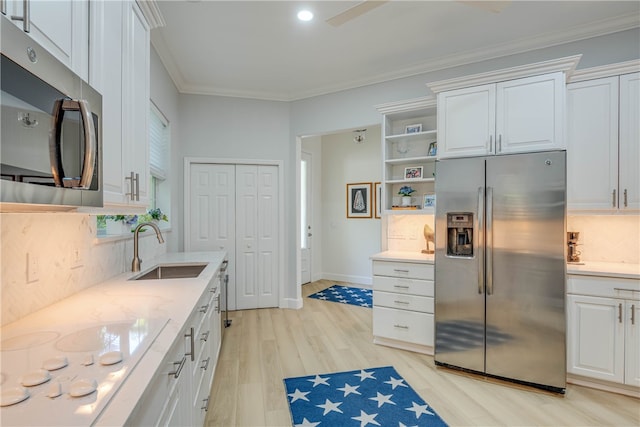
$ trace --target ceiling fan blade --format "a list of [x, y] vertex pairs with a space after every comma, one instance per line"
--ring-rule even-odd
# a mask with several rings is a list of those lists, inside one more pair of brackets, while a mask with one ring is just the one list
[[457, 0], [461, 3], [496, 13], [500, 13], [504, 9], [510, 5], [511, 1], [509, 0], [486, 1], [480, 0]]
[[358, 17], [363, 14], [388, 2], [390, 0], [365, 0], [326, 20], [326, 22], [335, 27], [339, 26], [349, 21]]

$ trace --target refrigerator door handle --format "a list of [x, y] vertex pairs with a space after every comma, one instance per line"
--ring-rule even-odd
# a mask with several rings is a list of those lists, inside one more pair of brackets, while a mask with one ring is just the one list
[[474, 225], [475, 232], [474, 243], [478, 261], [478, 294], [483, 294], [484, 290], [484, 249], [483, 234], [480, 227], [484, 225], [484, 187], [479, 187], [478, 192], [477, 209], [476, 222]]
[[487, 295], [493, 295], [493, 218], [492, 205], [493, 191], [492, 187], [487, 187], [486, 194], [486, 237], [485, 235], [486, 243], [485, 247], [486, 251], [486, 277]]

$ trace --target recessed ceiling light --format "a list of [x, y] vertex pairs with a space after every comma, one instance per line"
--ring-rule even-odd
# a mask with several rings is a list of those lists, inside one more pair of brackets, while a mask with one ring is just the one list
[[302, 21], [309, 21], [313, 19], [313, 14], [311, 11], [307, 10], [301, 10], [303, 11], [299, 11], [297, 15], [298, 19]]

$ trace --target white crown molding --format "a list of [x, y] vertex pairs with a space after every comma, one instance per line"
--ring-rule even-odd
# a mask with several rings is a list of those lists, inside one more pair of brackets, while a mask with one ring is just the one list
[[410, 111], [427, 108], [435, 108], [437, 104], [437, 99], [431, 95], [426, 97], [421, 97], [407, 100], [395, 101], [377, 105], [374, 108], [382, 114], [396, 113]]
[[157, 4], [157, 0], [135, 0], [141, 10], [151, 30], [152, 29], [166, 26], [166, 22]]
[[500, 82], [525, 77], [550, 73], [555, 72], [564, 72], [568, 77], [574, 71], [582, 55], [575, 55], [567, 57], [509, 68], [450, 79], [427, 83], [427, 87], [435, 93], [456, 89]]
[[640, 59], [634, 60], [600, 66], [577, 70], [572, 74], [568, 82], [571, 83], [582, 81], [614, 76], [636, 72], [640, 72]]

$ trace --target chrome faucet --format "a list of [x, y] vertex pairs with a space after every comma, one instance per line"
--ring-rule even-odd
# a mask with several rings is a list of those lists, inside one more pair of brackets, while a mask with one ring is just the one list
[[161, 232], [159, 228], [155, 223], [142, 223], [138, 225], [135, 229], [134, 234], [134, 249], [132, 265], [132, 272], [140, 272], [140, 267], [141, 261], [138, 255], [138, 248], [139, 232], [141, 228], [145, 226], [149, 226], [155, 229], [156, 235], [160, 244], [165, 243]]

